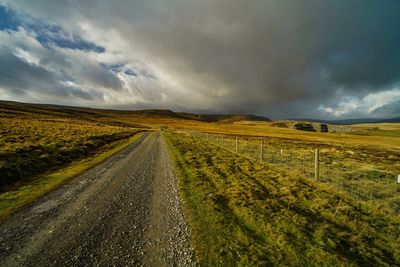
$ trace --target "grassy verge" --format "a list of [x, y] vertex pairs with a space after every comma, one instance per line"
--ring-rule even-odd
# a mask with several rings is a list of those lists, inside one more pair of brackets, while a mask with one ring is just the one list
[[191, 230], [193, 244], [201, 264], [205, 266], [333, 266], [391, 266], [400, 264], [400, 219], [383, 214], [378, 210], [362, 206], [357, 202], [322, 185], [304, 180], [293, 174], [266, 164], [261, 164], [235, 155], [217, 147], [181, 134], [163, 133], [173, 156], [179, 181], [180, 190]]
[[64, 168], [52, 173], [43, 175], [36, 177], [30, 181], [23, 182], [21, 185], [12, 190], [0, 194], [0, 219], [3, 219], [7, 217], [18, 209], [30, 203], [39, 197], [61, 185], [62, 183], [88, 169], [100, 163], [109, 157], [128, 146], [130, 144], [138, 139], [144, 133], [139, 133], [130, 138], [114, 142], [105, 146], [95, 154], [86, 158], [74, 162]]

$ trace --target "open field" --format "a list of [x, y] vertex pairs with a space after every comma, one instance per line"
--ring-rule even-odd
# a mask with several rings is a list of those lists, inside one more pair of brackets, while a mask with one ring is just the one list
[[400, 149], [400, 139], [395, 136], [389, 136], [387, 131], [400, 130], [400, 123], [353, 125], [349, 127], [356, 129], [364, 129], [378, 127], [378, 131], [373, 131], [369, 136], [356, 136], [351, 133], [347, 134], [341, 133], [318, 133], [298, 131], [282, 127], [275, 127], [279, 121], [272, 122], [262, 121], [246, 121], [246, 117], [237, 121], [224, 118], [221, 120], [207, 120], [199, 115], [191, 114], [182, 115], [168, 110], [123, 111], [57, 106], [25, 104], [13, 102], [0, 102], [0, 117], [7, 118], [14, 117], [31, 119], [30, 118], [38, 116], [50, 119], [58, 118], [71, 119], [76, 119], [81, 121], [92, 122], [101, 125], [112, 125], [137, 128], [149, 128], [154, 129], [167, 128], [227, 134], [283, 138], [295, 140], [299, 140], [337, 144], [360, 145], [369, 145], [381, 148], [397, 150]]
[[382, 136], [395, 137], [400, 138], [400, 123], [382, 123], [378, 124], [364, 124], [354, 125], [352, 126], [353, 130], [353, 131], [349, 133], [352, 134], [364, 136]]
[[139, 129], [170, 129], [184, 131], [196, 131], [222, 134], [228, 136], [239, 136], [243, 138], [264, 138], [266, 149], [271, 149], [287, 151], [302, 157], [313, 153], [314, 148], [320, 148], [322, 161], [342, 166], [354, 166], [397, 173], [400, 169], [400, 124], [396, 123], [351, 125], [352, 131], [348, 133], [324, 133], [299, 131], [279, 126], [280, 122], [256, 121], [241, 121], [237, 118], [249, 119], [245, 117], [235, 116], [231, 120], [225, 116], [205, 116], [183, 113], [176, 113], [166, 110], [130, 111], [121, 111], [42, 105], [25, 104], [10, 102], [0, 102], [0, 150], [3, 172], [7, 178], [2, 180], [2, 186], [44, 171], [55, 166], [59, 166], [86, 155], [97, 148], [107, 143], [129, 137]]
[[[289, 141], [285, 141], [275, 142], [269, 138], [254, 138], [243, 136], [220, 135], [197, 132], [190, 132], [191, 136], [198, 138], [211, 144], [257, 161], [261, 161], [283, 170], [296, 173], [306, 179], [317, 179], [318, 182], [330, 184], [359, 200], [368, 202], [378, 207], [388, 213], [392, 213], [396, 215], [400, 215], [400, 185], [398, 182], [398, 168], [396, 171], [396, 163], [390, 155], [381, 169], [377, 169], [379, 164], [372, 162], [356, 161], [361, 157], [352, 151], [354, 157], [349, 157], [345, 154], [340, 154], [331, 146], [324, 144], [314, 145], [300, 142], [296, 145]], [[316, 165], [315, 150], [318, 149], [318, 158], [317, 163], [318, 175], [316, 178]]]
[[182, 134], [165, 134], [174, 158], [180, 181], [181, 193], [192, 230], [192, 237], [198, 257], [205, 266], [231, 265], [250, 266], [266, 265], [271, 266], [291, 265], [296, 266], [314, 265], [321, 266], [354, 265], [395, 265], [400, 263], [400, 218], [386, 215], [374, 207], [362, 205], [357, 201], [337, 192], [332, 188], [311, 181], [277, 167], [263, 164], [239, 156], [204, 141]]
[[[196, 128], [201, 132], [206, 132], [225, 136], [228, 142], [238, 136], [242, 139], [248, 139], [247, 143], [250, 144], [250, 139], [258, 140], [264, 140], [265, 149], [275, 149], [275, 151], [289, 151], [296, 155], [309, 157], [313, 161], [314, 148], [320, 148], [321, 152], [321, 159], [327, 162], [333, 162], [338, 164], [355, 166], [354, 165], [366, 168], [373, 168], [387, 171], [396, 172], [400, 171], [400, 138], [396, 136], [400, 133], [400, 124], [393, 124], [384, 126], [386, 128], [375, 130], [371, 135], [365, 136], [361, 136], [353, 134], [306, 132], [271, 126], [271, 123], [259, 123], [255, 122], [251, 123], [242, 122], [228, 125], [213, 125], [209, 127]], [[354, 126], [358, 129], [364, 131], [372, 126]], [[388, 137], [386, 131], [391, 131], [392, 136]], [[259, 141], [253, 144], [259, 148]], [[374, 126], [379, 128], [379, 123]]]
[[73, 161], [89, 155], [105, 145], [119, 140], [128, 138], [137, 133], [137, 130], [129, 129], [122, 127], [97, 125], [93, 123], [68, 119], [58, 119], [48, 120], [36, 117], [37, 118], [0, 118], [0, 171], [2, 175], [1, 184], [1, 189], [11, 186], [17, 183], [56, 167], [64, 166]]
[[211, 115], [207, 116], [183, 113], [176, 113], [166, 110], [130, 111], [122, 111], [26, 104], [11, 102], [0, 102], [0, 149], [2, 177], [1, 186], [9, 185], [55, 167], [60, 166], [89, 154], [105, 144], [129, 137], [140, 129], [154, 130], [167, 129], [186, 131], [196, 131], [222, 134], [228, 136], [239, 136], [244, 139], [263, 138], [266, 149], [289, 151], [293, 154], [306, 158], [312, 156], [314, 148], [320, 148], [322, 161], [339, 166], [381, 170], [396, 173], [400, 170], [400, 124], [396, 123], [351, 125], [352, 131], [348, 133], [331, 133], [305, 132], [278, 126], [289, 122], [247, 121], [240, 121], [251, 117], [231, 116], [233, 117]]

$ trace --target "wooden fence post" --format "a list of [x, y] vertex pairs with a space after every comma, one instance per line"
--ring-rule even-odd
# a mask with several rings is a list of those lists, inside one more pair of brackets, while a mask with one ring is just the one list
[[261, 140], [260, 151], [260, 160], [262, 163], [263, 159], [263, 140]]
[[224, 137], [222, 134], [221, 139], [222, 149], [224, 146]]
[[238, 137], [236, 136], [235, 150], [236, 153], [238, 153]]
[[319, 167], [319, 148], [316, 148], [315, 151], [315, 181], [318, 181], [319, 179], [319, 174], [320, 176], [319, 170], [320, 172]]

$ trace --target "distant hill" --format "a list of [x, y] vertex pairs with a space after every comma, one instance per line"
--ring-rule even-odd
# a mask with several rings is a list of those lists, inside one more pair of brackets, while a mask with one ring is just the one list
[[270, 121], [270, 119], [263, 117], [254, 115], [242, 114], [200, 114], [180, 112], [175, 112], [171, 110], [163, 109], [133, 110], [123, 110], [101, 109], [58, 105], [44, 104], [33, 104], [8, 101], [4, 101], [0, 100], [0, 116], [2, 117], [6, 116], [36, 114], [52, 116], [56, 115], [60, 117], [75, 118], [90, 120], [96, 120], [100, 118], [107, 118], [122, 115], [138, 115], [146, 117], [169, 118], [209, 122], [228, 123], [238, 121]]
[[373, 123], [400, 123], [400, 118], [382, 119], [371, 118], [355, 119], [334, 120], [320, 120], [316, 119], [300, 118], [296, 118], [294, 119], [290, 119], [288, 120], [294, 121], [315, 122], [331, 124], [342, 125], [362, 124]]
[[239, 121], [271, 121], [268, 118], [260, 116], [245, 114], [201, 114], [187, 113], [182, 112], [176, 113], [184, 118], [209, 122], [226, 122], [224, 123]]

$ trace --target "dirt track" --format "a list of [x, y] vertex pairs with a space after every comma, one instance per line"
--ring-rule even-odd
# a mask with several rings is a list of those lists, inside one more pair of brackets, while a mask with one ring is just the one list
[[5, 266], [97, 266], [190, 266], [194, 264], [193, 252], [190, 246], [187, 227], [183, 217], [174, 177], [167, 149], [159, 133], [145, 135], [139, 140], [94, 168], [77, 177], [28, 206], [0, 225], [0, 265]]

